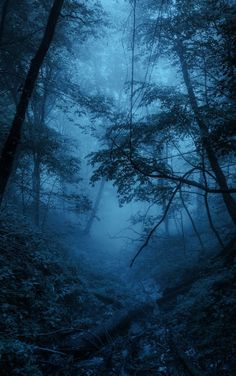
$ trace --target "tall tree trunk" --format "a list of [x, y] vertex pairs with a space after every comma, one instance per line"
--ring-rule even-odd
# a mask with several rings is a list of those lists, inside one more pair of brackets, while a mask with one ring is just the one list
[[32, 176], [33, 188], [33, 206], [34, 214], [33, 212], [34, 222], [36, 226], [39, 226], [40, 220], [40, 193], [41, 181], [40, 166], [41, 162], [40, 159], [40, 155], [37, 151], [34, 156], [34, 167]]
[[185, 57], [185, 49], [182, 41], [178, 38], [176, 45], [176, 51], [179, 57], [180, 62], [183, 76], [184, 80], [187, 90], [191, 107], [195, 116], [196, 121], [198, 125], [203, 146], [205, 148], [208, 159], [212, 169], [215, 175], [217, 182], [219, 186], [223, 191], [222, 195], [229, 214], [235, 225], [236, 223], [236, 202], [230, 193], [227, 193], [228, 187], [227, 181], [225, 176], [220, 166], [217, 158], [209, 140], [209, 133], [208, 128], [203, 118], [199, 109], [197, 101], [193, 87], [190, 76], [187, 63]]
[[2, 40], [4, 33], [5, 23], [8, 10], [9, 5], [11, 0], [5, 0], [3, 3], [1, 11], [0, 29], [0, 46], [2, 41]]
[[22, 209], [22, 214], [25, 215], [25, 191], [24, 182], [25, 170], [23, 166], [21, 173], [21, 193]]
[[39, 72], [40, 68], [42, 65], [53, 38], [56, 26], [64, 1], [65, 0], [54, 0], [54, 2], [50, 12], [46, 28], [40, 45], [34, 57], [31, 62], [25, 81], [20, 99], [16, 109], [16, 113], [7, 139], [2, 151], [0, 158], [0, 203], [2, 202], [3, 196], [11, 173], [17, 150], [21, 138], [22, 128], [24, 121], [29, 102], [33, 92]]
[[105, 179], [103, 178], [100, 185], [95, 202], [90, 216], [88, 221], [84, 230], [84, 234], [89, 234], [96, 216], [99, 206], [102, 196], [103, 191], [104, 189], [105, 183]]
[[[164, 223], [165, 229], [165, 233], [168, 238], [170, 235], [169, 217], [170, 216], [166, 216]], [[168, 143], [165, 143], [163, 147], [164, 149], [163, 158], [167, 159], [166, 160], [167, 165], [168, 163], [169, 154], [168, 149]], [[163, 211], [165, 211], [166, 207], [168, 203], [168, 202], [165, 198], [164, 200], [163, 207]]]
[[[43, 129], [45, 125], [47, 96], [48, 96], [47, 86], [50, 81], [46, 75], [44, 84], [43, 86], [44, 90], [43, 97], [38, 98], [37, 94], [32, 96], [31, 105], [33, 114], [32, 121], [32, 128], [30, 134], [30, 138], [32, 141], [34, 146], [33, 153], [33, 164], [34, 162], [32, 177], [33, 205], [33, 216], [35, 225], [39, 227], [40, 221], [40, 206], [41, 184], [41, 140], [40, 136]], [[36, 91], [33, 93], [36, 94]]]

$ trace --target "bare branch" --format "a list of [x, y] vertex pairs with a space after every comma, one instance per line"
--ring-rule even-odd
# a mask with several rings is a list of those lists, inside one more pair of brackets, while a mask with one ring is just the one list
[[86, 23], [81, 17], [77, 15], [67, 14], [63, 14], [61, 13], [60, 15], [61, 17], [66, 19], [68, 20], [79, 21], [86, 25]]
[[145, 241], [131, 261], [130, 266], [131, 267], [132, 267], [135, 261], [145, 247], [147, 247], [152, 236], [156, 230], [161, 224], [165, 219], [167, 215], [172, 202], [176, 194], [180, 188], [181, 184], [182, 183], [179, 183], [172, 193], [171, 197], [166, 207], [163, 215], [159, 222], [155, 225], [149, 233]]
[[[165, 219], [168, 213], [170, 207], [177, 193], [181, 187], [182, 183], [183, 182], [179, 182], [179, 183], [173, 191], [168, 203], [166, 207], [163, 215], [159, 222], [157, 223], [149, 233], [144, 244], [140, 247], [138, 251], [131, 261], [130, 266], [131, 267], [132, 267], [135, 261], [145, 247], [147, 247], [152, 236], [156, 230], [161, 224]], [[192, 168], [191, 170], [184, 174], [183, 178], [184, 178], [192, 173], [195, 169], [196, 168]]]

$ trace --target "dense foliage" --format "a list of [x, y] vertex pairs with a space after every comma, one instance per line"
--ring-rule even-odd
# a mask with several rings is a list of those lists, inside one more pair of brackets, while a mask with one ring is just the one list
[[0, 234], [1, 238], [1, 267], [0, 271], [1, 287], [1, 369], [4, 375], [11, 375], [12, 369], [18, 375], [41, 375], [37, 353], [34, 347], [35, 342], [39, 344], [43, 339], [48, 338], [59, 330], [79, 326], [81, 322], [81, 312], [83, 308], [85, 289], [81, 282], [78, 269], [63, 249], [57, 243], [56, 239], [34, 231], [25, 223], [19, 224], [14, 218], [1, 217], [1, 221], [5, 223], [1, 228]]
[[0, 373], [4, 376], [150, 375], [165, 376], [235, 376], [235, 265], [236, 247], [235, 103], [236, 71], [235, 2], [230, 0], [88, 0], [21, 0], [3, 0], [0, 5], [0, 322]]

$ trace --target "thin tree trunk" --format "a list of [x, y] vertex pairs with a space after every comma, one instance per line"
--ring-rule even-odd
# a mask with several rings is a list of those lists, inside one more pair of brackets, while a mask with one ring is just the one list
[[183, 243], [184, 253], [185, 257], [187, 256], [186, 251], [186, 242], [184, 229], [183, 218], [182, 212], [180, 209], [180, 220], [182, 233], [182, 237]]
[[176, 45], [176, 51], [179, 57], [180, 62], [183, 76], [185, 84], [187, 89], [191, 107], [195, 116], [196, 121], [198, 125], [203, 146], [205, 148], [206, 152], [209, 162], [217, 180], [219, 187], [223, 190], [222, 194], [224, 202], [227, 208], [229, 214], [235, 225], [236, 223], [236, 202], [230, 193], [227, 193], [228, 187], [227, 181], [225, 176], [220, 166], [217, 158], [214, 151], [211, 146], [209, 139], [209, 132], [207, 126], [202, 118], [194, 91], [189, 72], [187, 63], [185, 57], [185, 49], [182, 41], [178, 38]]
[[212, 218], [208, 201], [208, 193], [206, 192], [204, 196], [206, 210], [208, 219], [210, 226], [216, 237], [221, 247], [224, 248], [224, 244], [215, 226], [214, 225]]
[[105, 183], [105, 179], [102, 179], [97, 195], [91, 214], [84, 230], [84, 234], [88, 235], [89, 234], [96, 216], [99, 206], [102, 196], [103, 191], [104, 189]]
[[40, 220], [40, 195], [41, 181], [40, 166], [41, 162], [40, 160], [40, 156], [38, 152], [36, 152], [34, 156], [34, 167], [32, 176], [33, 190], [33, 206], [34, 214], [33, 212], [34, 222], [36, 226], [39, 226]]
[[[165, 229], [165, 233], [168, 238], [170, 237], [169, 222], [169, 218], [166, 218], [164, 222]], [[165, 201], [164, 208], [166, 208], [166, 203]]]
[[3, 38], [5, 26], [5, 23], [8, 10], [9, 5], [11, 0], [5, 0], [2, 6], [1, 18], [0, 23], [0, 46], [2, 41]]
[[[169, 217], [168, 215], [165, 219], [164, 223], [166, 236], [169, 237], [170, 235]], [[167, 142], [164, 146], [164, 153], [163, 157], [166, 158], [166, 163], [168, 163], [168, 159], [169, 155], [168, 150], [168, 144]], [[164, 199], [163, 208], [163, 210], [164, 212], [168, 203], [166, 199]]]
[[22, 214], [25, 215], [25, 196], [24, 181], [24, 168], [23, 166], [21, 173], [21, 193], [22, 209]]
[[64, 1], [65, 0], [54, 0], [54, 2], [50, 12], [45, 32], [40, 45], [34, 57], [31, 62], [25, 81], [20, 99], [16, 111], [8, 137], [2, 151], [0, 158], [0, 204], [2, 201], [4, 193], [11, 174], [16, 155], [17, 149], [21, 139], [22, 128], [24, 121], [29, 102], [33, 92], [39, 72], [40, 68], [42, 65], [53, 38], [56, 26]]
[[[219, 233], [214, 225], [212, 218], [210, 209], [208, 201], [208, 192], [206, 191], [204, 195], [204, 199], [206, 210], [207, 215], [209, 223], [209, 224], [217, 239], [221, 247], [224, 248], [224, 244], [221, 238]], [[207, 179], [205, 171], [205, 165], [204, 156], [202, 156], [203, 168], [203, 173], [202, 173], [204, 180], [206, 187], [207, 185]]]
[[201, 256], [204, 251], [205, 253], [205, 249], [200, 235], [198, 231], [194, 221], [190, 212], [185, 202], [180, 188], [180, 195], [181, 201], [186, 212], [189, 218], [192, 225], [192, 227], [199, 241], [199, 243], [201, 247]]
[[48, 198], [44, 213], [43, 220], [42, 218], [41, 228], [43, 229], [44, 226], [46, 222], [48, 213], [51, 200], [51, 199], [55, 185], [57, 181], [57, 176], [52, 184], [51, 189], [48, 195]]
[[177, 234], [181, 234], [182, 236], [181, 227], [179, 230], [179, 226], [176, 215], [176, 211], [174, 209], [173, 211], [173, 216], [175, 224], [175, 229], [176, 227]]
[[[204, 204], [204, 200], [203, 196], [202, 191], [201, 189], [197, 189], [198, 194], [196, 196], [196, 209], [197, 215], [199, 219], [203, 217], [203, 214], [202, 207]], [[204, 184], [204, 180], [202, 175], [200, 171], [199, 176], [199, 184]]]
[[47, 75], [46, 78], [46, 85], [44, 81], [44, 89], [43, 98], [38, 98], [37, 95], [32, 97], [31, 105], [33, 113], [32, 130], [30, 137], [33, 142], [34, 147], [33, 154], [33, 162], [34, 162], [32, 178], [33, 202], [33, 211], [34, 209], [33, 216], [35, 225], [38, 226], [40, 225], [40, 206], [41, 184], [41, 148], [40, 135], [45, 125], [46, 110], [47, 90]]

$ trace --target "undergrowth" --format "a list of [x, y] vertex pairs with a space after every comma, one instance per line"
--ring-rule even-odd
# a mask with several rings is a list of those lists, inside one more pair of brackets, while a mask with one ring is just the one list
[[43, 366], [41, 363], [39, 354], [36, 350], [35, 343], [40, 343], [52, 333], [51, 340], [56, 332], [64, 328], [70, 328], [81, 324], [80, 315], [86, 300], [84, 297], [87, 293], [80, 279], [79, 272], [64, 250], [56, 241], [54, 237], [46, 236], [34, 230], [28, 225], [10, 217], [1, 218], [0, 235], [0, 281], [1, 285], [0, 296], [0, 353], [1, 375], [18, 375], [31, 376], [42, 375]]

